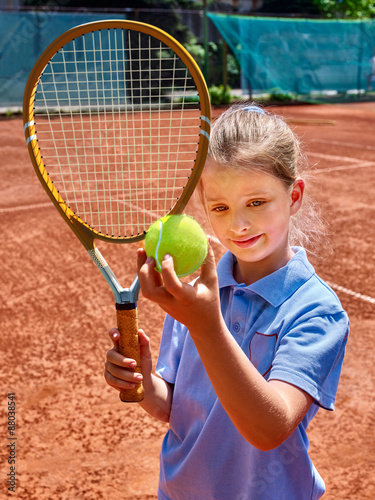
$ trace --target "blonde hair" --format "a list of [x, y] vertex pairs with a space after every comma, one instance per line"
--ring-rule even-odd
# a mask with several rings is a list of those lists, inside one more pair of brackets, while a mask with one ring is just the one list
[[[302, 150], [300, 141], [288, 125], [281, 117], [260, 108], [254, 103], [243, 103], [230, 106], [212, 125], [208, 154], [208, 161], [212, 160], [215, 164], [223, 168], [259, 170], [271, 175], [283, 182], [286, 189], [290, 189], [298, 178], [303, 178], [306, 182], [308, 165], [307, 160]], [[324, 234], [323, 224], [315, 204], [305, 191], [303, 204], [300, 210], [291, 219], [289, 240], [291, 245], [298, 245], [306, 247], [314, 245], [318, 240], [318, 236]], [[197, 189], [200, 198], [204, 205], [204, 196], [203, 183], [200, 182]]]

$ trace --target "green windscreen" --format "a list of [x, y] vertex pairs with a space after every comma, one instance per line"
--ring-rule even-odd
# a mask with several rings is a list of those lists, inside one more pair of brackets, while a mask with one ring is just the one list
[[233, 52], [241, 67], [243, 80], [253, 94], [262, 93], [289, 93], [298, 98], [305, 98], [313, 100], [368, 99], [375, 99], [375, 51], [375, 22], [370, 20], [359, 21], [263, 18], [214, 14], [208, 13], [209, 17]]

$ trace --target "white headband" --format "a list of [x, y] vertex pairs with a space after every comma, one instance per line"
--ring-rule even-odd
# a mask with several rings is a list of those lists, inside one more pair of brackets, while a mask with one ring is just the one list
[[264, 115], [266, 114], [264, 110], [261, 108], [257, 106], [247, 106], [243, 108], [243, 110], [251, 112], [256, 112]]

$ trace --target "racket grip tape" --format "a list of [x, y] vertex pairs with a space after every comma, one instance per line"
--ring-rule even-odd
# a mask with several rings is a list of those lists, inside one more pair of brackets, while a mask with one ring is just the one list
[[[140, 353], [138, 332], [137, 307], [135, 303], [130, 303], [120, 304], [116, 303], [117, 321], [117, 325], [120, 333], [119, 346], [119, 352], [126, 357], [135, 360], [137, 364], [133, 371], [141, 373]], [[120, 393], [120, 399], [124, 402], [138, 402], [143, 400], [144, 395], [144, 391], [142, 383], [138, 383], [133, 389], [125, 390]]]

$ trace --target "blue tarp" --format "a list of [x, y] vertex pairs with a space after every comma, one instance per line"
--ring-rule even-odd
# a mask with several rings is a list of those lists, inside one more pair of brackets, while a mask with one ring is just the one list
[[111, 15], [87, 13], [62, 13], [37, 11], [27, 12], [0, 12], [0, 108], [22, 107], [24, 88], [30, 71], [39, 56], [52, 41], [65, 31], [75, 26], [86, 23], [104, 19], [124, 19], [124, 15]]
[[286, 92], [293, 92], [300, 95], [313, 93], [346, 92], [353, 90], [367, 91], [369, 84], [369, 76], [372, 72], [372, 67], [375, 46], [375, 23], [372, 19], [361, 21], [263, 18], [214, 14], [210, 13], [209, 17], [233, 51], [253, 91], [266, 92], [275, 89]]

